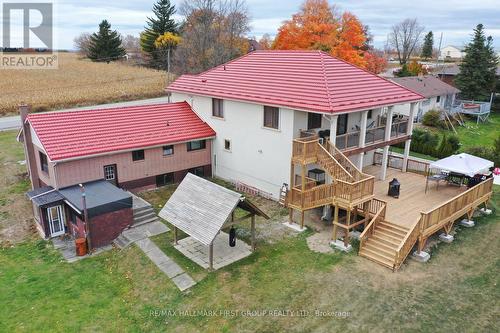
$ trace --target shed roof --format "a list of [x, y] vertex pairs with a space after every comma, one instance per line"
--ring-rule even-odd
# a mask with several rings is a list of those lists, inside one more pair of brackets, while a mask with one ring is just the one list
[[38, 207], [42, 207], [61, 201], [65, 199], [57, 190], [50, 186], [45, 186], [33, 190], [26, 193], [27, 197], [35, 203]]
[[456, 88], [448, 84], [436, 77], [432, 75], [429, 75], [420, 77], [416, 76], [408, 77], [403, 77], [391, 78], [392, 81], [400, 85], [417, 92], [421, 95], [427, 98], [449, 94], [459, 93], [461, 91]]
[[269, 217], [250, 202], [241, 194], [211, 182], [207, 180], [188, 173], [184, 179], [159, 213], [159, 216], [186, 233], [198, 241], [206, 245], [210, 245], [233, 212], [238, 206], [257, 215], [267, 218]]
[[335, 113], [364, 110], [371, 108], [422, 100], [422, 96], [412, 91], [321, 51], [256, 51], [197, 75], [183, 75], [167, 87], [167, 91], [188, 93], [220, 98], [238, 100], [323, 113]]
[[31, 125], [40, 140], [50, 159], [56, 161], [93, 155], [151, 147], [211, 137], [215, 136], [215, 131], [195, 114], [187, 102], [167, 103], [148, 105], [141, 105], [111, 108], [74, 111], [61, 111], [29, 114], [27, 120]]

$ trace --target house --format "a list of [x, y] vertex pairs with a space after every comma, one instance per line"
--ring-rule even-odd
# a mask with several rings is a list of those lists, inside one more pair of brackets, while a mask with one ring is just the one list
[[[436, 73], [441, 80], [450, 85], [455, 86], [454, 80], [460, 71], [460, 69], [459, 65], [455, 64], [448, 66], [444, 66], [437, 71]], [[500, 65], [496, 70], [496, 76], [500, 78]]]
[[[375, 149], [382, 148], [388, 151], [389, 145], [404, 142], [409, 146], [411, 132], [407, 117], [395, 114], [395, 105], [410, 104], [412, 112], [416, 112], [417, 103], [425, 98], [415, 92], [349, 64], [320, 51], [257, 51], [197, 75], [182, 75], [166, 89], [174, 102], [186, 102], [218, 133], [213, 142], [212, 165], [214, 175], [249, 188], [256, 188], [260, 194], [278, 200], [283, 183], [290, 185], [292, 146], [293, 140], [312, 132], [330, 140], [359, 167], [372, 164]], [[392, 127], [394, 131], [385, 130]]]
[[[20, 110], [23, 126], [18, 139], [24, 143], [28, 170], [33, 189], [27, 194], [32, 202], [38, 229], [43, 236], [48, 238], [67, 233], [77, 236], [90, 227], [93, 235], [92, 244], [98, 246], [109, 244], [125, 228], [132, 223], [132, 195], [124, 190], [138, 191], [181, 181], [188, 172], [203, 176], [211, 176], [211, 142], [215, 135], [213, 129], [195, 114], [187, 102], [167, 104], [140, 105], [75, 111], [62, 111], [28, 114], [28, 106], [21, 106]], [[82, 202], [83, 191], [86, 199], [85, 208]], [[91, 222], [84, 229], [83, 225], [87, 219]]]
[[[420, 105], [417, 113], [415, 116], [415, 121], [420, 122], [424, 114], [433, 109], [445, 109], [449, 110], [452, 106], [455, 100], [456, 94], [460, 92], [458, 89], [446, 83], [435, 76], [431, 75], [424, 76], [403, 77], [395, 78], [391, 78], [391, 81], [418, 93], [426, 98]], [[399, 105], [395, 107], [397, 112], [405, 115], [409, 115], [410, 109], [408, 105]]]
[[439, 59], [461, 59], [464, 57], [465, 53], [462, 49], [462, 48], [456, 46], [450, 45], [446, 45], [448, 46], [443, 47], [440, 52]]

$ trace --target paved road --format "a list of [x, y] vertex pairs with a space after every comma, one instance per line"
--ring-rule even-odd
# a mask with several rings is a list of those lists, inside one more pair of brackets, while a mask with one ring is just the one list
[[0, 131], [2, 131], [16, 129], [20, 128], [21, 124], [20, 117], [18, 116], [12, 116], [8, 117], [4, 117], [0, 118]]
[[[87, 110], [91, 109], [95, 109], [96, 107], [103, 108], [121, 107], [138, 105], [142, 104], [143, 105], [149, 104], [166, 103], [168, 99], [165, 97], [158, 98], [148, 99], [125, 102], [106, 104], [75, 108], [67, 109], [65, 111]], [[21, 127], [20, 116], [11, 116], [9, 117], [0, 117], [0, 131], [10, 130], [17, 129]]]

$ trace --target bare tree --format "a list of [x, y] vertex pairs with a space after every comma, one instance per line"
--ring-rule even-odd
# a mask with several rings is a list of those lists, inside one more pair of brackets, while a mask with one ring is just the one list
[[123, 37], [122, 38], [122, 45], [128, 53], [139, 53], [141, 49], [140, 44], [140, 39], [137, 37], [129, 34]]
[[397, 51], [399, 61], [401, 65], [406, 64], [410, 58], [410, 57], [416, 50], [419, 46], [424, 28], [423, 26], [419, 25], [417, 19], [405, 19], [405, 20], [393, 26], [389, 34], [388, 39], [389, 44]]
[[179, 13], [184, 16], [184, 21], [181, 25], [180, 29], [182, 40], [175, 53], [174, 63], [178, 72], [183, 72], [197, 73], [226, 62], [243, 54], [248, 51], [248, 42], [244, 36], [249, 30], [249, 22], [248, 11], [244, 0], [185, 0], [180, 7]]
[[90, 44], [90, 40], [91, 34], [87, 33], [82, 33], [73, 39], [74, 45], [74, 46], [78, 52], [81, 56], [86, 57], [88, 54]]

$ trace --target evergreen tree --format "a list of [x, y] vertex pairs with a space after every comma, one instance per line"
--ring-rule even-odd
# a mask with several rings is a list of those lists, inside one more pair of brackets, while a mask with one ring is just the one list
[[161, 55], [156, 49], [155, 42], [158, 37], [168, 32], [176, 34], [177, 30], [177, 25], [172, 18], [175, 12], [175, 6], [170, 4], [170, 0], [158, 0], [158, 2], [154, 5], [152, 10], [154, 14], [154, 17], [148, 17], [147, 25], [141, 35], [141, 49], [149, 55], [151, 60], [151, 65], [161, 67], [162, 63]]
[[121, 59], [126, 53], [122, 45], [121, 37], [116, 30], [111, 30], [111, 26], [106, 19], [99, 24], [99, 31], [91, 35], [89, 43], [88, 58], [94, 61], [104, 61], [108, 62]]
[[432, 31], [428, 31], [430, 32], [425, 36], [422, 50], [421, 55], [422, 58], [427, 59], [432, 58], [433, 48], [434, 39], [433, 38], [433, 33]]
[[460, 65], [460, 72], [455, 79], [455, 83], [460, 90], [462, 98], [469, 99], [484, 100], [489, 99], [490, 94], [495, 88], [495, 74], [498, 63], [492, 44], [493, 40], [491, 36], [485, 37], [482, 24], [479, 24], [474, 30], [474, 35], [473, 39], [465, 48], [465, 54], [463, 61]]

